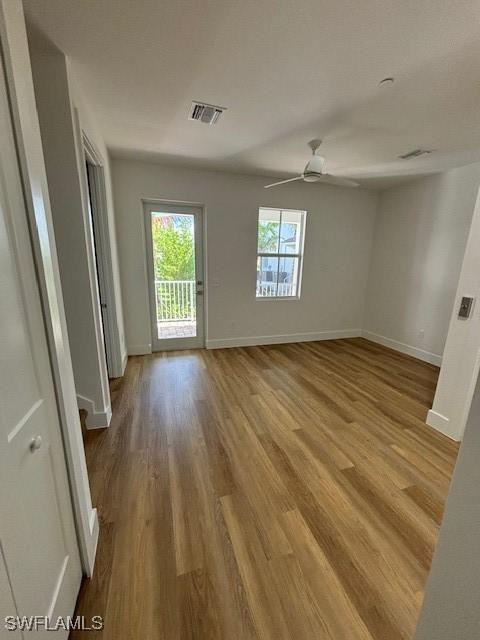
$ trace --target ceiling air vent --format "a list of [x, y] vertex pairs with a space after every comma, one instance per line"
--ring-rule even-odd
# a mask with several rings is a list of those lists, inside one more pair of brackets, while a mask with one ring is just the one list
[[189, 116], [189, 119], [211, 125], [216, 124], [220, 116], [226, 108], [199, 102], [193, 101]]
[[400, 159], [409, 159], [414, 158], [432, 153], [432, 150], [418, 148], [399, 156]]

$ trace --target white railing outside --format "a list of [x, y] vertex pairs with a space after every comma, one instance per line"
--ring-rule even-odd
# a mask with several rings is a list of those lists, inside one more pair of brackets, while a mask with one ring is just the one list
[[296, 295], [294, 283], [282, 282], [278, 282], [278, 290], [277, 287], [277, 283], [269, 281], [262, 281], [257, 283], [257, 297], [264, 297], [287, 296], [294, 296]]
[[196, 308], [195, 281], [155, 281], [156, 298], [157, 322], [177, 320], [195, 320], [196, 316]]

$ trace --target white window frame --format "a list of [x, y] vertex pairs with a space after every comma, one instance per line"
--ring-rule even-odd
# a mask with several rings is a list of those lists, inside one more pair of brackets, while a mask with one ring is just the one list
[[[260, 206], [258, 210], [257, 221], [257, 235], [256, 240], [257, 244], [256, 261], [258, 265], [258, 258], [266, 257], [279, 258], [298, 258], [298, 267], [296, 289], [296, 296], [259, 296], [256, 292], [256, 280], [255, 283], [255, 299], [258, 301], [290, 301], [299, 300], [301, 296], [301, 290], [303, 271], [303, 263], [306, 221], [307, 211], [285, 208]], [[301, 214], [299, 249], [299, 253], [269, 252], [258, 252], [258, 242], [260, 219], [260, 212], [263, 210], [280, 211], [279, 229], [281, 229], [282, 217], [285, 212]], [[279, 271], [277, 269], [277, 292], [278, 290], [278, 275]]]

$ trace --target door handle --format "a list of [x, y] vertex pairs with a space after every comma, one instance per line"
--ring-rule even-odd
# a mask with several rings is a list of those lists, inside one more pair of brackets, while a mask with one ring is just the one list
[[42, 436], [38, 435], [31, 439], [29, 447], [31, 452], [33, 453], [41, 448], [42, 442]]
[[196, 293], [196, 295], [203, 295], [203, 291], [201, 290], [197, 290]]

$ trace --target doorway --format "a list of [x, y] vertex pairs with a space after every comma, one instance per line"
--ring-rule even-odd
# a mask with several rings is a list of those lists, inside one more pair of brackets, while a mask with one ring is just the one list
[[101, 169], [90, 162], [87, 155], [85, 163], [87, 182], [88, 208], [92, 230], [93, 254], [94, 252], [96, 277], [99, 293], [100, 307], [104, 348], [106, 365], [109, 378], [113, 378], [112, 350], [109, 346], [109, 342], [110, 338], [109, 334], [108, 313], [107, 297], [106, 293], [107, 289], [103, 267], [101, 259], [102, 251], [102, 240], [99, 227], [98, 214], [98, 210], [95, 191], [96, 187], [96, 169]]
[[100, 304], [100, 318], [103, 336], [106, 367], [109, 379], [123, 376], [122, 352], [118, 332], [118, 319], [116, 307], [116, 293], [114, 281], [112, 245], [110, 239], [111, 233], [109, 225], [105, 178], [105, 172], [102, 158], [98, 151], [80, 127], [80, 122], [76, 124], [82, 137], [85, 167], [84, 194], [90, 220], [92, 252], [94, 256], [93, 266], [95, 270]]
[[204, 346], [204, 306], [203, 299], [204, 291], [203, 260], [203, 212], [201, 207], [148, 202], [144, 204], [147, 252], [147, 269], [149, 282], [152, 337], [152, 350], [157, 351], [177, 349], [199, 348]]

